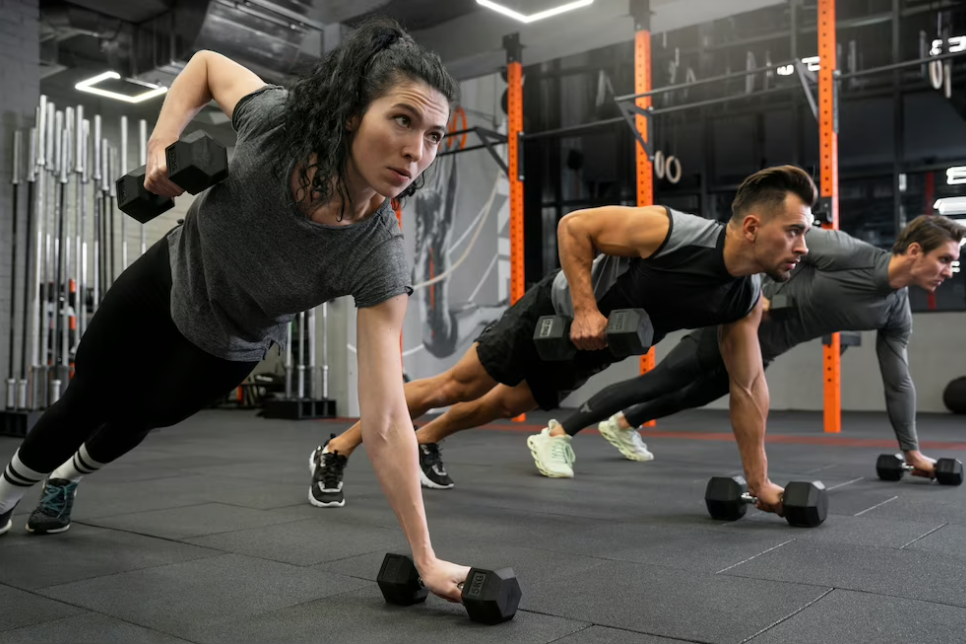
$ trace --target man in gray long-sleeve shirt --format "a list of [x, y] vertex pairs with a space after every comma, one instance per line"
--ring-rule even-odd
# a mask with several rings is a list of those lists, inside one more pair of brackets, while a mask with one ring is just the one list
[[[767, 280], [763, 288], [768, 308], [777, 295], [788, 296], [792, 305], [769, 310], [758, 328], [763, 361], [767, 364], [798, 344], [833, 332], [877, 330], [876, 348], [885, 389], [886, 408], [900, 446], [909, 463], [926, 475], [933, 470], [933, 461], [920, 453], [915, 423], [916, 401], [915, 387], [908, 370], [907, 345], [913, 329], [907, 287], [913, 285], [933, 292], [952, 272], [966, 229], [945, 217], [920, 216], [902, 231], [891, 254], [839, 231], [813, 229], [805, 235], [809, 251], [789, 281], [780, 284]], [[598, 420], [601, 434], [631, 460], [646, 461], [654, 458], [633, 427], [686, 409], [704, 406], [729, 392], [729, 381], [720, 356], [716, 326], [689, 333], [651, 372], [602, 390], [560, 424], [570, 436]], [[607, 416], [636, 403], [622, 415]]]

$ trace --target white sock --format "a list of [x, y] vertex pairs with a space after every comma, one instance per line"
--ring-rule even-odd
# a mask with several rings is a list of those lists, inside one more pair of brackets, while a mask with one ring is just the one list
[[73, 482], [79, 482], [83, 476], [90, 474], [102, 468], [104, 464], [98, 462], [91, 458], [85, 444], [83, 444], [74, 456], [51, 473], [49, 478], [54, 479], [64, 479]]
[[46, 474], [32, 470], [23, 464], [19, 458], [19, 448], [0, 478], [0, 513], [6, 512], [17, 504], [30, 488], [44, 479]]

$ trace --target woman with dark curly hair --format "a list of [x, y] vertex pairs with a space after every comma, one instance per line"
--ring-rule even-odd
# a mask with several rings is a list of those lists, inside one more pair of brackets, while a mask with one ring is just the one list
[[29, 532], [49, 533], [66, 531], [78, 481], [138, 445], [150, 430], [176, 424], [238, 385], [275, 343], [281, 344], [292, 316], [340, 296], [353, 295], [358, 312], [358, 353], [362, 425], [377, 475], [411, 545], [423, 582], [435, 593], [456, 602], [468, 569], [436, 559], [431, 545], [420, 490], [416, 443], [404, 396], [399, 341], [411, 287], [403, 240], [389, 199], [413, 195], [420, 176], [434, 160], [459, 88], [436, 56], [421, 49], [394, 21], [377, 20], [364, 25], [289, 90], [264, 84], [253, 72], [212, 51], [197, 52], [170, 88], [151, 138], [145, 188], [156, 194], [175, 198], [183, 192], [168, 179], [164, 150], [211, 99], [230, 117], [238, 136], [228, 178], [196, 197], [183, 221], [122, 274], [105, 297], [77, 350], [75, 375], [63, 397], [44, 412], [0, 478], [0, 534], [10, 529], [13, 510], [28, 488], [46, 478], [42, 501], [27, 523]]

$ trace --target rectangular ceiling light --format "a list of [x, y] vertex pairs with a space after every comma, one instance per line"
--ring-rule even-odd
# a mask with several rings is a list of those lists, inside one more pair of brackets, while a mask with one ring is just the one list
[[808, 70], [813, 72], [820, 71], [821, 67], [821, 60], [820, 56], [812, 56], [812, 57], [801, 58], [802, 63], [806, 64]]
[[[118, 72], [108, 71], [80, 82], [75, 85], [76, 90], [130, 103], [139, 103], [163, 95], [168, 91], [166, 87], [134, 79], [122, 79]], [[98, 84], [108, 80], [115, 81], [121, 81], [126, 84], [137, 86], [146, 90], [136, 94], [126, 94], [97, 87]]]
[[557, 15], [593, 4], [594, 0], [578, 0], [571, 2], [549, 9], [528, 15], [520, 13], [502, 4], [489, 0], [476, 0], [480, 5], [524, 23], [530, 23]]
[[957, 167], [952, 167], [947, 170], [947, 185], [955, 185], [966, 184], [966, 166], [959, 166]]
[[[954, 219], [966, 219], [966, 197], [948, 197], [938, 199], [934, 205], [934, 209], [939, 214]], [[962, 245], [966, 245], [966, 238], [964, 238]]]

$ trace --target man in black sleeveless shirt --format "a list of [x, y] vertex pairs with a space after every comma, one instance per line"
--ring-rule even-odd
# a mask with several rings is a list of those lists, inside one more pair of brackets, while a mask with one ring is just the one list
[[[606, 344], [607, 314], [616, 309], [645, 308], [654, 327], [654, 344], [672, 330], [721, 325], [721, 351], [731, 379], [732, 417], [750, 491], [760, 498], [759, 508], [778, 512], [781, 488], [768, 482], [763, 439], [769, 399], [756, 332], [761, 315], [759, 272], [784, 282], [807, 249], [804, 238], [813, 220], [811, 209], [818, 193], [809, 175], [797, 167], [784, 166], [762, 170], [744, 181], [734, 202], [732, 218], [726, 225], [659, 206], [636, 208], [612, 206], [573, 212], [562, 219], [557, 230], [561, 269], [546, 276], [484, 332], [456, 366], [437, 377], [407, 383], [407, 403], [414, 419], [432, 409], [453, 405], [452, 409], [417, 431], [424, 486], [441, 489], [454, 485], [442, 466], [437, 443], [450, 434], [501, 418], [510, 418], [538, 407], [551, 410], [592, 376], [617, 361]], [[570, 362], [543, 362], [532, 339], [538, 318], [547, 315], [572, 316], [571, 339], [578, 352]], [[340, 470], [331, 474], [331, 503], [314, 503], [322, 507], [341, 507], [344, 503], [341, 472], [349, 455], [362, 442], [359, 424], [318, 449], [341, 457], [332, 460]], [[567, 435], [556, 424], [529, 440], [533, 455], [568, 452]]]

